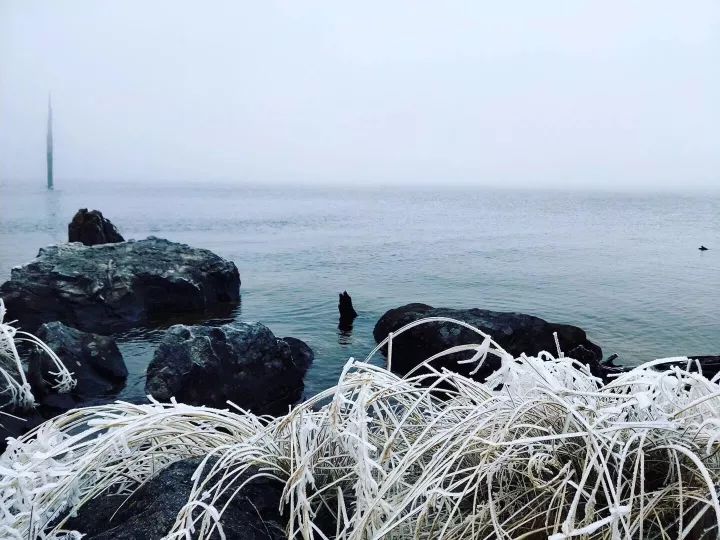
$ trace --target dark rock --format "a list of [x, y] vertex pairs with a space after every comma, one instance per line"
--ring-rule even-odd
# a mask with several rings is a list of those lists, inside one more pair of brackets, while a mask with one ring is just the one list
[[[689, 359], [698, 361], [704, 377], [711, 379], [720, 372], [720, 356], [710, 355], [703, 355], [699, 356], [690, 356]], [[687, 366], [687, 362], [681, 362], [676, 364], [677, 365], [683, 368]], [[694, 367], [695, 361], [691, 365], [691, 369], [695, 370]]]
[[706, 251], [710, 248], [708, 248], [703, 245], [701, 245], [698, 249], [701, 251]]
[[205, 312], [224, 305], [235, 305], [239, 300], [240, 277], [235, 265], [209, 251], [151, 237], [144, 240], [89, 246], [77, 243], [63, 244], [41, 248], [35, 261], [12, 269], [11, 279], [0, 286], [0, 296], [5, 300], [8, 320], [17, 319], [25, 330], [33, 331], [42, 323], [56, 320], [85, 331], [105, 333], [148, 323], [155, 319], [185, 313]]
[[48, 380], [52, 380], [48, 370], [44, 367], [50, 363], [46, 361], [47, 354], [42, 351], [38, 348], [34, 348], [33, 353], [28, 360], [26, 376], [32, 392], [35, 399], [41, 399], [47, 395], [51, 390]]
[[80, 242], [88, 246], [100, 244], [123, 242], [125, 240], [118, 231], [116, 227], [97, 210], [88, 211], [87, 209], [79, 209], [68, 226], [68, 232], [69, 242]]
[[[172, 464], [142, 486], [130, 496], [102, 495], [90, 501], [79, 510], [77, 516], [70, 519], [64, 528], [85, 533], [84, 540], [158, 540], [167, 534], [174, 523], [178, 513], [188, 500], [193, 482], [191, 477], [200, 463], [200, 459], [189, 459]], [[247, 483], [230, 502], [221, 519], [226, 540], [279, 540], [287, 538], [284, 532], [284, 522], [278, 511], [284, 485], [276, 480], [259, 476]], [[259, 471], [253, 468], [230, 484], [232, 492]], [[228, 496], [223, 496], [215, 507], [220, 507], [228, 501]], [[216, 531], [210, 538], [214, 540], [221, 538]]]
[[[584, 331], [576, 326], [551, 323], [540, 318], [520, 313], [500, 312], [477, 309], [458, 310], [446, 308], [434, 308], [428, 305], [416, 303], [389, 310], [378, 320], [373, 333], [376, 341], [380, 342], [391, 332], [395, 332], [408, 323], [427, 317], [448, 317], [468, 323], [487, 333], [508, 352], [517, 357], [523, 353], [535, 355], [544, 350], [557, 355], [553, 333], [557, 332], [560, 347], [567, 357], [582, 356], [582, 361], [590, 364], [592, 369], [597, 370], [602, 358], [601, 348], [588, 340]], [[393, 339], [392, 370], [404, 374], [431, 356], [456, 345], [478, 343], [482, 340], [475, 332], [455, 324], [444, 322], [433, 322], [413, 328]], [[433, 365], [438, 368], [445, 368], [466, 375], [475, 367], [467, 364], [457, 364], [458, 360], [468, 359], [473, 356], [473, 352], [450, 355], [437, 360]], [[488, 355], [484, 365], [474, 376], [477, 380], [483, 380], [499, 367], [501, 361], [493, 355]]]
[[[10, 414], [0, 414], [0, 455], [4, 452], [7, 445], [5, 440], [9, 437], [17, 438], [46, 421], [46, 419], [39, 411], [34, 409], [29, 411], [11, 411], [0, 408], [0, 411], [10, 412]], [[0, 383], [0, 390], [4, 390], [3, 385]]]
[[339, 302], [338, 307], [341, 318], [353, 319], [357, 317], [357, 312], [354, 310], [351, 297], [346, 291], [342, 291], [344, 292], [339, 294]]
[[[699, 356], [689, 356], [688, 358], [693, 361], [689, 365], [689, 370], [693, 372], [697, 372], [699, 363], [699, 369], [704, 377], [711, 379], [720, 373], [720, 356], [706, 355]], [[633, 369], [633, 366], [629, 366], [615, 365], [614, 362], [619, 356], [614, 354], [600, 364], [600, 376], [606, 381], [610, 381], [616, 376], [629, 371]], [[685, 359], [684, 361], [669, 362], [658, 365], [654, 368], [660, 371], [665, 371], [675, 366], [679, 367], [683, 369], [688, 368], [688, 363]]]
[[[15, 359], [13, 354], [0, 350], [0, 367], [15, 381], [20, 381], [20, 376]], [[10, 410], [10, 404], [12, 400], [12, 394], [9, 383], [4, 376], [0, 375], [0, 410]], [[1, 416], [0, 421], [2, 421]]]
[[282, 341], [286, 342], [290, 348], [292, 358], [296, 367], [304, 373], [310, 368], [314, 360], [314, 354], [311, 348], [302, 340], [292, 337], [283, 337]]
[[[160, 401], [166, 402], [172, 397], [185, 403], [226, 409], [228, 400], [257, 414], [286, 414], [289, 406], [301, 399], [304, 386], [303, 381], [312, 353], [294, 341], [292, 345], [275, 337], [269, 329], [260, 323], [235, 323], [216, 327], [175, 325], [166, 332], [147, 369], [146, 392]], [[293, 357], [293, 350], [298, 351], [298, 358]]]
[[[42, 324], [36, 334], [49, 348], [54, 351], [78, 382], [71, 392], [59, 394], [52, 386], [56, 378], [51, 374], [58, 369], [45, 351], [36, 346], [31, 346], [28, 351], [26, 376], [35, 399], [36, 407], [31, 410], [21, 410], [8, 404], [0, 404], [0, 409], [10, 413], [17, 418], [0, 417], [0, 452], [5, 449], [5, 438], [19, 436], [46, 420], [74, 408], [112, 400], [124, 384], [128, 371], [118, 347], [112, 338], [80, 331], [57, 322]], [[0, 387], [0, 395], [4, 395]]]
[[339, 294], [339, 302], [338, 307], [340, 315], [339, 328], [346, 331], [351, 329], [353, 321], [357, 316], [357, 312], [354, 310], [351, 297], [345, 290], [344, 292]]
[[[35, 335], [55, 352], [77, 381], [73, 394], [81, 399], [106, 395], [115, 392], [121, 387], [128, 375], [128, 371], [114, 338], [83, 332], [56, 321], [41, 325]], [[30, 366], [36, 365], [45, 383], [45, 387], [40, 389], [32, 383], [34, 396], [47, 395], [50, 390], [48, 382], [53, 380], [50, 372], [57, 369], [45, 352], [36, 346], [27, 360]], [[37, 381], [37, 374], [33, 377]]]
[[588, 365], [592, 374], [603, 379], [608, 382], [610, 375], [622, 373], [625, 369], [612, 363], [614, 359], [612, 356], [606, 361], [598, 357], [598, 353], [582, 344], [576, 346], [568, 352], [563, 351], [566, 356], [575, 359], [583, 364]]
[[[615, 365], [614, 361], [618, 358], [618, 354], [612, 354], [600, 364], [601, 370], [599, 376], [603, 378], [606, 382], [612, 380], [613, 377], [632, 369], [623, 366]], [[592, 372], [597, 375], [595, 371]]]

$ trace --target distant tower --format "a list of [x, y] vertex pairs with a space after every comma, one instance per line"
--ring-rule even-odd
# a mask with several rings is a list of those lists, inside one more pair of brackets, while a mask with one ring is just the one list
[[47, 189], [52, 190], [53, 188], [53, 146], [52, 123], [52, 110], [51, 99], [49, 95], [48, 100], [48, 112], [47, 135], [46, 149], [47, 165]]

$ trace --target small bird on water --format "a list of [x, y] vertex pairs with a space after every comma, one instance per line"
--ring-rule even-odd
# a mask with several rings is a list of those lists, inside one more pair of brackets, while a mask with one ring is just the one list
[[706, 251], [710, 248], [708, 248], [703, 245], [701, 245], [698, 249], [701, 251]]

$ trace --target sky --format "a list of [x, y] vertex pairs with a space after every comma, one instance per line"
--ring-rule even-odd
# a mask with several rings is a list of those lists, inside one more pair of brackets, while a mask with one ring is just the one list
[[69, 1], [0, 0], [0, 182], [44, 182], [47, 97], [53, 94], [56, 182], [123, 180], [137, 182], [232, 182], [253, 184], [364, 185], [453, 185], [556, 188], [663, 189], [720, 188], [720, 4], [717, 0], [459, 1], [285, 1]]

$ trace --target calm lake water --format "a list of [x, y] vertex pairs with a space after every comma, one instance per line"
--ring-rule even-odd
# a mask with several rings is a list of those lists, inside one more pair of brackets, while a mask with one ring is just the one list
[[[263, 322], [278, 336], [294, 336], [307, 341], [317, 358], [306, 382], [309, 394], [332, 385], [348, 357], [362, 358], [374, 345], [371, 328], [386, 310], [412, 301], [451, 307], [473, 307], [530, 313], [557, 322], [579, 325], [608, 354], [618, 353], [625, 364], [634, 364], [660, 356], [691, 354], [720, 354], [720, 195], [639, 195], [550, 191], [452, 190], [343, 190], [195, 185], [65, 184], [50, 193], [37, 185], [0, 183], [0, 282], [8, 278], [11, 267], [30, 261], [42, 246], [67, 240], [67, 224], [78, 207], [100, 209], [128, 239], [153, 235], [211, 250], [235, 262], [240, 270], [242, 302], [234, 318]], [[122, 396], [143, 395], [144, 371], [163, 329], [138, 329], [119, 336], [119, 344], [132, 374]], [[350, 334], [338, 332], [337, 292], [349, 290], [359, 315]], [[712, 248], [708, 252], [697, 251], [700, 243]]]

